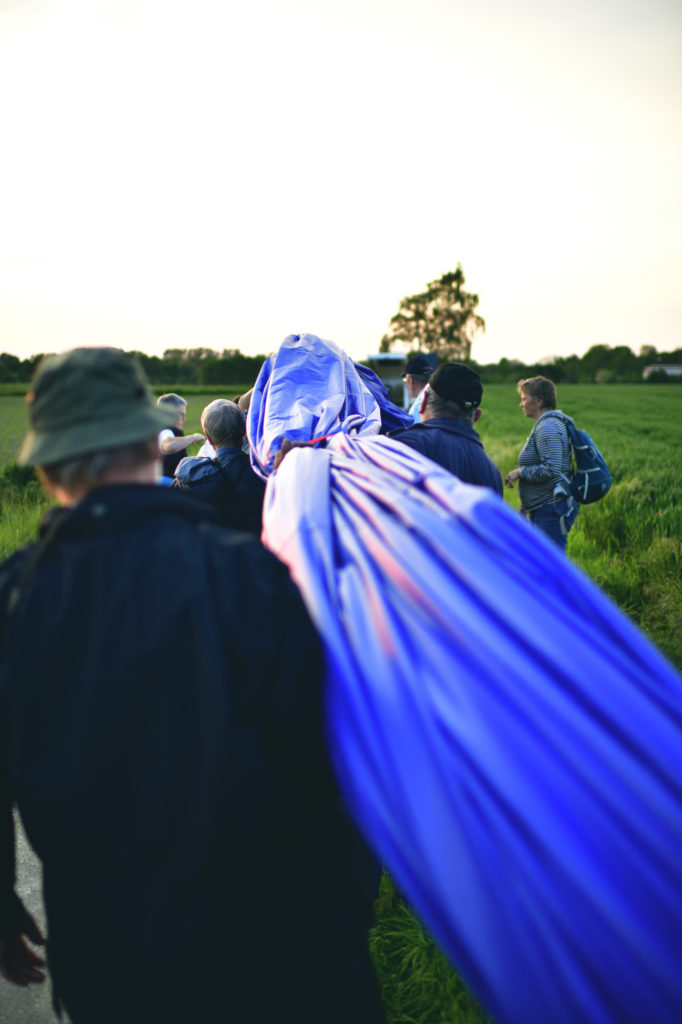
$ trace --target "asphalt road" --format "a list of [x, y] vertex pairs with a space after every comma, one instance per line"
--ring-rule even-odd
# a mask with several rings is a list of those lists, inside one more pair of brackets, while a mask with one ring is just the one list
[[[51, 1001], [52, 996], [49, 979], [42, 984], [23, 988], [15, 986], [0, 978], [0, 1024], [58, 1024], [58, 1019], [54, 1013]], [[20, 824], [17, 819], [17, 892], [44, 932], [45, 928], [45, 918], [41, 888], [41, 867], [26, 839]], [[68, 1024], [68, 1019], [64, 1014], [61, 1024]]]

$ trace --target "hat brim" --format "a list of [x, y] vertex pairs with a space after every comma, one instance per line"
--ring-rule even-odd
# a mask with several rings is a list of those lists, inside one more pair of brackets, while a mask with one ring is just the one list
[[151, 406], [141, 409], [136, 409], [134, 413], [111, 420], [85, 422], [50, 432], [42, 432], [29, 429], [17, 457], [17, 463], [22, 464], [47, 466], [80, 456], [111, 449], [151, 438], [162, 429], [175, 426], [178, 415], [177, 408]]

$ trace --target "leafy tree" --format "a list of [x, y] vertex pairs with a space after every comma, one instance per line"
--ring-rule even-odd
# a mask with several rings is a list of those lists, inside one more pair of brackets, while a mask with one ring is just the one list
[[582, 358], [582, 363], [583, 369], [595, 373], [599, 369], [609, 369], [611, 365], [611, 351], [609, 346], [605, 344], [597, 344], [590, 347]]
[[621, 345], [614, 347], [611, 351], [611, 367], [617, 380], [621, 381], [636, 380], [641, 374], [639, 367], [639, 360], [628, 346]]
[[223, 351], [222, 356], [218, 357], [205, 359], [201, 364], [199, 371], [199, 383], [214, 385], [222, 384], [243, 386], [254, 383], [265, 359], [265, 355], [248, 356], [235, 349]]
[[635, 356], [631, 349], [624, 345], [613, 347], [603, 344], [599, 344], [591, 347], [582, 358], [582, 376], [584, 380], [602, 383], [610, 381], [635, 381], [640, 379], [641, 375], [642, 358]]
[[479, 301], [478, 296], [463, 289], [466, 280], [460, 263], [456, 270], [445, 274], [439, 279], [428, 284], [425, 291], [402, 299], [397, 313], [391, 318], [388, 331], [381, 340], [380, 352], [389, 352], [393, 344], [399, 341], [407, 343], [412, 349], [424, 352], [436, 352], [441, 361], [469, 359], [473, 337], [480, 330], [485, 330], [485, 320], [475, 312]]
[[668, 364], [678, 364], [682, 363], [682, 349], [679, 348], [669, 352], [664, 352], [657, 354], [656, 361], [657, 362]]
[[23, 380], [22, 371], [22, 362], [15, 355], [4, 353], [0, 353], [0, 380], [8, 382], [15, 382]]
[[555, 383], [564, 382], [577, 383], [581, 377], [581, 361], [579, 357], [575, 355], [566, 357], [557, 357], [554, 361], [552, 368], [555, 375], [554, 377]]
[[153, 355], [151, 356], [139, 351], [134, 350], [129, 353], [135, 357], [141, 365], [150, 383], [156, 383], [164, 380], [164, 375], [162, 371], [163, 364], [161, 359], [157, 356]]

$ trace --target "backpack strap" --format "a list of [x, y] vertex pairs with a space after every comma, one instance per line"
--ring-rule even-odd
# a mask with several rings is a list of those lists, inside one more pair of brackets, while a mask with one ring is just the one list
[[[575, 457], [575, 425], [574, 420], [559, 410], [548, 410], [544, 415], [558, 420], [563, 423], [566, 431], [567, 438], [571, 452], [572, 461]], [[572, 471], [568, 474], [560, 473], [559, 476], [566, 486], [566, 497], [573, 499], [573, 488]], [[562, 533], [563, 531], [563, 522], [562, 524]]]
[[548, 410], [542, 415], [558, 419], [565, 424], [570, 439], [570, 426], [575, 426], [573, 419], [559, 410]]

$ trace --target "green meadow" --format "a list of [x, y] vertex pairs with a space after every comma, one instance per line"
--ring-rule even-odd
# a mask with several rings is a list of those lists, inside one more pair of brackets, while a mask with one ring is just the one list
[[[569, 538], [568, 554], [650, 637], [667, 656], [682, 671], [682, 386], [666, 383], [653, 385], [562, 385], [559, 389], [559, 407], [590, 433], [608, 461], [614, 480], [611, 491], [601, 502], [582, 508]], [[370, 934], [370, 946], [385, 1003], [389, 1024], [481, 1024], [489, 1019], [432, 942], [385, 874], [377, 902], [377, 921]], [[47, 504], [30, 470], [21, 470], [13, 463], [26, 427], [25, 403], [19, 394], [0, 393], [0, 558], [36, 534], [39, 519]], [[482, 417], [477, 427], [488, 452], [504, 476], [513, 466], [533, 422], [523, 417], [514, 385], [492, 384], [485, 388]], [[185, 432], [198, 431], [201, 409], [217, 392], [188, 394], [189, 404]], [[504, 494], [511, 507], [518, 508], [517, 488]], [[247, 389], [248, 385], [225, 394], [228, 398]]]

